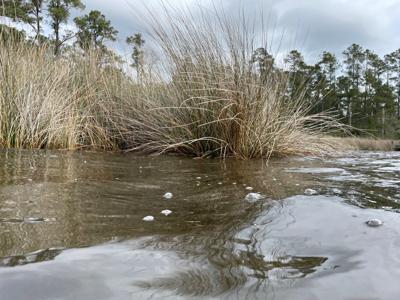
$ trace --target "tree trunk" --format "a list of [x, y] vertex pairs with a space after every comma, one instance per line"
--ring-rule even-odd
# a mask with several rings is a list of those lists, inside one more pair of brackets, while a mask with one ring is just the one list
[[399, 84], [398, 90], [397, 105], [397, 118], [400, 119], [400, 82]]
[[55, 40], [55, 44], [54, 53], [57, 57], [59, 55], [60, 51], [60, 44], [59, 27], [59, 23], [57, 20], [54, 24]]
[[35, 7], [36, 29], [36, 37], [35, 37], [38, 44], [40, 44], [40, 8], [37, 4]]

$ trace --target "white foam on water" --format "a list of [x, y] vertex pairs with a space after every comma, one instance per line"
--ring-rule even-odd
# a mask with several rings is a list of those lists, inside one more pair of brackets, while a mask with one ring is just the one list
[[310, 195], [308, 196], [312, 195], [316, 195], [319, 193], [315, 190], [310, 188], [307, 188], [304, 192], [305, 195]]
[[259, 193], [250, 193], [246, 195], [245, 200], [251, 203], [253, 203], [258, 201], [264, 198], [264, 196]]
[[347, 171], [341, 168], [291, 168], [293, 169], [289, 169], [285, 170], [288, 172], [295, 173], [304, 173], [317, 174], [336, 173], [346, 172]]
[[169, 192], [166, 192], [163, 196], [163, 198], [168, 199], [172, 199], [173, 198], [173, 194]]

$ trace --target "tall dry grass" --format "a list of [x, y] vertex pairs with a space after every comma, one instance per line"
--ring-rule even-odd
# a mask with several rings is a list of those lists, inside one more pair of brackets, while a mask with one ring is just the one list
[[270, 69], [260, 76], [252, 59], [254, 52], [258, 46], [252, 24], [248, 24], [244, 17], [233, 19], [216, 10], [211, 12], [203, 10], [196, 18], [189, 10], [179, 11], [166, 7], [163, 15], [149, 13], [147, 22], [154, 41], [162, 53], [163, 69], [163, 76], [170, 81], [157, 93], [146, 93], [147, 114], [137, 114], [135, 123], [131, 128], [131, 132], [141, 132], [132, 149], [157, 153], [174, 152], [198, 156], [209, 155], [225, 157], [232, 156], [243, 158], [266, 157], [273, 155], [312, 154], [326, 154], [333, 150], [334, 144], [321, 139], [321, 133], [338, 125], [332, 118], [322, 115], [310, 115], [306, 98], [288, 99], [286, 92], [288, 80], [282, 72]]
[[118, 127], [114, 122], [112, 114], [118, 107], [118, 99], [126, 89], [128, 82], [117, 69], [100, 67], [100, 59], [96, 53], [91, 53], [84, 57], [78, 56], [72, 56], [68, 58], [54, 58], [49, 48], [45, 46], [38, 47], [24, 42], [0, 40], [0, 147], [30, 148], [51, 148], [74, 149], [84, 147], [95, 149], [118, 149]]
[[67, 58], [54, 58], [46, 46], [38, 47], [22, 43], [0, 42], [0, 146], [5, 147], [44, 148], [61, 148], [72, 149], [81, 148], [141, 151], [148, 153], [177, 153], [193, 156], [208, 156], [248, 158], [267, 157], [274, 155], [310, 154], [316, 155], [329, 154], [335, 147], [335, 143], [322, 138], [327, 130], [338, 125], [333, 119], [323, 115], [310, 115], [306, 99], [288, 99], [286, 93], [288, 81], [282, 73], [272, 69], [260, 76], [251, 60], [256, 46], [254, 34], [244, 19], [231, 21], [222, 14], [202, 12], [201, 18], [191, 16], [190, 12], [178, 13], [166, 10], [163, 18], [150, 14], [148, 22], [155, 43], [158, 47], [162, 63], [158, 67], [158, 72], [150, 77], [144, 74], [141, 84], [134, 83], [110, 63], [106, 66], [101, 63], [101, 57], [92, 52], [83, 56], [71, 55]]
[[333, 142], [337, 144], [341, 149], [346, 150], [354, 150], [354, 151], [358, 150], [379, 151], [391, 151], [395, 150], [395, 148], [399, 143], [398, 141], [386, 139], [367, 138], [351, 137], [344, 137], [340, 138], [331, 138]]

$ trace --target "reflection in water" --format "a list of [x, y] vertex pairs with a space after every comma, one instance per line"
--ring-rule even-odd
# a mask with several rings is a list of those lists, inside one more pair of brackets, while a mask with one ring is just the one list
[[345, 157], [328, 161], [329, 162], [304, 161], [302, 168], [293, 167], [287, 169], [287, 173], [303, 173], [313, 177], [315, 181], [324, 186], [326, 193], [330, 194], [343, 196], [349, 203], [365, 208], [380, 208], [391, 211], [400, 212], [400, 156], [399, 152], [356, 152]]
[[51, 260], [53, 259], [62, 252], [62, 249], [50, 248], [48, 249], [40, 250], [24, 255], [15, 256], [7, 257], [3, 258], [0, 262], [0, 266], [4, 267], [6, 266], [11, 267], [21, 265], [25, 265], [25, 264], [41, 262]]
[[[289, 291], [299, 290], [303, 284], [312, 290], [312, 282], [361, 269], [361, 260], [365, 269], [374, 268], [364, 261], [372, 256], [366, 238], [365, 220], [358, 219], [360, 207], [378, 208], [394, 212], [400, 207], [398, 171], [392, 169], [398, 167], [396, 154], [358, 154], [349, 158], [337, 159], [326, 162], [316, 159], [291, 159], [272, 161], [267, 167], [262, 161], [208, 160], [195, 160], [170, 157], [146, 158], [128, 154], [46, 151], [5, 151], [0, 154], [0, 258], [0, 285], [24, 285], [34, 274], [43, 281], [50, 274], [61, 272], [62, 277], [46, 279], [54, 286], [38, 291], [36, 299], [53, 294], [62, 299], [80, 299], [64, 291], [74, 289], [84, 294], [86, 289], [107, 285], [116, 289], [83, 298], [86, 299], [121, 299], [126, 299], [125, 295], [140, 294], [142, 298], [172, 298], [209, 297], [239, 299], [265, 298], [291, 299]], [[306, 188], [313, 188], [327, 196], [288, 198], [303, 193]], [[8, 294], [0, 294], [0, 298], [25, 299], [15, 290], [9, 289]], [[245, 201], [250, 191], [264, 196], [253, 201]], [[384, 233], [393, 244], [399, 241], [390, 230]], [[87, 283], [88, 271], [101, 277]], [[154, 222], [143, 222], [142, 218], [148, 215], [155, 216]], [[392, 249], [384, 249], [382, 253], [393, 258]], [[171, 200], [162, 197], [167, 192], [172, 192], [174, 196]], [[160, 213], [167, 209], [173, 211], [168, 217]], [[104, 243], [104, 246], [70, 250]], [[297, 299], [314, 299], [303, 295], [299, 292]], [[321, 290], [314, 291], [321, 299]], [[88, 267], [81, 271], [81, 263]], [[115, 282], [124, 282], [123, 288]], [[385, 223], [384, 230], [392, 225]], [[87, 284], [85, 289], [80, 282]]]
[[[147, 235], [162, 234], [181, 234], [190, 232], [196, 235], [204, 232], [223, 233], [226, 229], [233, 230], [258, 210], [259, 208], [243, 201], [246, 191], [243, 184], [248, 184], [272, 197], [282, 198], [293, 193], [278, 185], [271, 177], [281, 181], [275, 170], [266, 176], [259, 176], [267, 171], [261, 167], [261, 162], [246, 163], [233, 161], [223, 165], [217, 160], [198, 161], [175, 158], [144, 158], [131, 155], [126, 156], [113, 154], [93, 153], [7, 151], [0, 154], [0, 214], [1, 238], [0, 256], [18, 255], [52, 247], [82, 247], [118, 239], [123, 239]], [[156, 216], [156, 221], [151, 224], [143, 224], [142, 218], [147, 215]], [[170, 201], [162, 198], [165, 191], [173, 191], [175, 196]], [[167, 218], [159, 213], [166, 208], [175, 212]], [[34, 219], [46, 222], [25, 222]]]

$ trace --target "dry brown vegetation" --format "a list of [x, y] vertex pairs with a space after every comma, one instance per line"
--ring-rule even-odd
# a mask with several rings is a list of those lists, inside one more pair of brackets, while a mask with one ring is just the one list
[[352, 137], [345, 137], [343, 138], [332, 138], [332, 142], [336, 143], [343, 150], [358, 150], [381, 151], [393, 151], [396, 145], [400, 145], [399, 141], [390, 140], [386, 139], [364, 138]]
[[118, 103], [116, 99], [121, 96], [132, 92], [130, 83], [116, 70], [99, 67], [99, 57], [93, 53], [82, 58], [77, 56], [69, 59], [55, 59], [46, 46], [38, 48], [24, 43], [1, 43], [0, 48], [0, 146], [5, 147], [28, 148], [54, 148], [73, 149], [81, 147], [88, 147], [96, 149], [118, 149], [118, 128], [112, 115], [118, 111]]
[[155, 42], [161, 50], [162, 63], [151, 77], [144, 75], [140, 84], [127, 77], [112, 63], [104, 64], [99, 54], [71, 55], [66, 58], [54, 58], [46, 46], [38, 47], [19, 42], [0, 41], [0, 146], [5, 147], [30, 148], [56, 148], [73, 149], [80, 148], [139, 151], [158, 154], [171, 152], [193, 156], [231, 156], [242, 158], [269, 157], [273, 155], [309, 154], [318, 155], [329, 154], [336, 146], [336, 141], [321, 139], [327, 129], [336, 128], [338, 123], [325, 115], [308, 115], [309, 107], [302, 98], [288, 100], [285, 94], [287, 79], [271, 70], [262, 76], [257, 73], [251, 57], [255, 49], [253, 34], [244, 21], [230, 21], [221, 16], [217, 22], [210, 21], [205, 14], [200, 21], [194, 21], [193, 17], [171, 17], [167, 12], [162, 25], [158, 16], [151, 16], [149, 21]]

